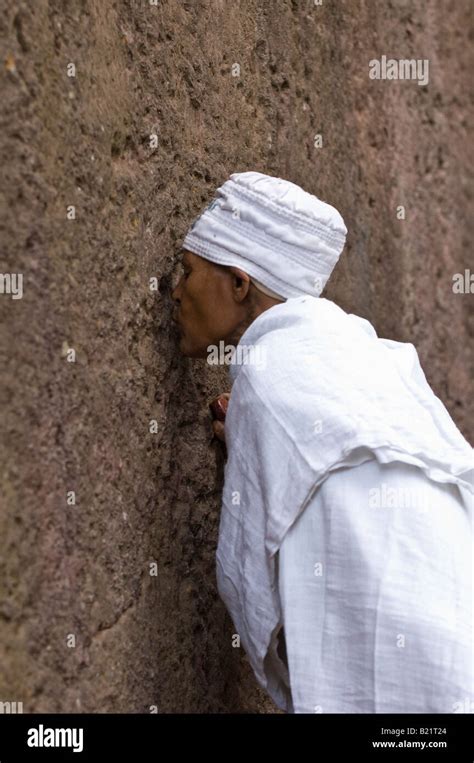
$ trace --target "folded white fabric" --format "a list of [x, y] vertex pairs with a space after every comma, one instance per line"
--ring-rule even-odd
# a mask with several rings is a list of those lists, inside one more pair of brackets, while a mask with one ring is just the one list
[[216, 561], [218, 590], [229, 611], [258, 680], [286, 710], [288, 698], [276, 687], [269, 687], [263, 664], [282, 615], [275, 578], [275, 556], [286, 534], [329, 473], [340, 467], [362, 463], [374, 457], [381, 463], [399, 461], [417, 466], [433, 481], [458, 485], [467, 512], [472, 513], [474, 465], [473, 450], [452, 420], [446, 408], [429, 387], [413, 344], [379, 338], [369, 321], [346, 312], [328, 299], [307, 296], [292, 298], [261, 313], [242, 335], [238, 346], [258, 349], [259, 363], [246, 362], [229, 366], [233, 385], [226, 420], [226, 440], [228, 449]]
[[287, 298], [308, 294], [319, 297], [343, 249], [347, 232], [343, 219], [336, 209], [289, 181], [256, 172], [233, 173], [217, 191], [215, 197], [193, 223], [183, 240], [183, 248], [218, 264], [239, 267], [276, 295]]
[[[298, 713], [452, 713], [473, 711], [473, 632], [472, 529], [456, 485], [432, 481], [419, 467], [397, 461], [381, 464], [375, 458], [358, 465], [332, 471], [283, 539], [278, 554], [278, 581], [289, 669], [288, 709]], [[279, 678], [270, 674], [271, 665], [266, 668], [270, 684]]]

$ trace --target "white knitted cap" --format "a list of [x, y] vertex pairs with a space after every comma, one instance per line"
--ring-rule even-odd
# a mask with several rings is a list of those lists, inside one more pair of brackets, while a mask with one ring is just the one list
[[193, 223], [183, 241], [182, 247], [215, 263], [239, 267], [277, 296], [285, 299], [309, 294], [316, 297], [320, 295], [334, 268], [344, 247], [347, 230], [342, 217], [336, 209], [289, 181], [256, 172], [235, 173], [216, 190], [215, 197]]

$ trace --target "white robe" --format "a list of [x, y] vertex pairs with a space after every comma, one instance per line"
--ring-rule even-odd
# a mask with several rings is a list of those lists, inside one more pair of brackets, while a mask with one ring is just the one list
[[[227, 459], [216, 559], [216, 573], [219, 592], [230, 613], [256, 677], [281, 709], [292, 710], [283, 676], [268, 667], [283, 618], [277, 579], [277, 553], [297, 520], [335, 471], [376, 459], [381, 464], [400, 462], [418, 467], [431, 482], [456, 486], [471, 527], [474, 471], [473, 450], [456, 427], [447, 410], [428, 385], [413, 345], [380, 338], [368, 321], [344, 311], [328, 299], [307, 297], [292, 298], [261, 313], [242, 336], [237, 349], [253, 351], [253, 361], [229, 367], [233, 385], [226, 420]], [[376, 567], [367, 566], [360, 583], [366, 602], [379, 582]], [[449, 538], [450, 554], [466, 540], [459, 521]], [[365, 540], [364, 559], [376, 558], [378, 550], [370, 533]], [[409, 593], [400, 585], [398, 607], [411, 606]], [[370, 673], [376, 653], [375, 646], [365, 654], [365, 669]], [[433, 540], [427, 554], [436, 560], [441, 554]], [[421, 578], [420, 598], [429, 594], [427, 577]], [[342, 567], [336, 567], [336, 585], [344, 580]], [[438, 595], [447, 597], [451, 583], [447, 580]], [[348, 536], [342, 554], [353, 554]], [[441, 511], [451, 512], [448, 501], [440, 503]], [[334, 702], [344, 702], [334, 686]], [[373, 696], [365, 698], [366, 706], [377, 701]], [[324, 706], [331, 704], [326, 696]]]
[[381, 464], [375, 458], [355, 467], [348, 467], [332, 472], [286, 535], [278, 553], [278, 584], [289, 671], [287, 675], [273, 644], [266, 665], [267, 676], [281, 677], [288, 696], [288, 708], [297, 713], [449, 713], [473, 711], [473, 619], [472, 542], [469, 518], [457, 486], [432, 481], [417, 467], [400, 462]]

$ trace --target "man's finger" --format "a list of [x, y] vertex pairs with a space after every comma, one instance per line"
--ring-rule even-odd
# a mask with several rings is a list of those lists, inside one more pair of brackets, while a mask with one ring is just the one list
[[216, 420], [212, 422], [212, 424], [214, 433], [217, 438], [222, 441], [225, 442], [225, 430], [224, 423], [220, 421]]

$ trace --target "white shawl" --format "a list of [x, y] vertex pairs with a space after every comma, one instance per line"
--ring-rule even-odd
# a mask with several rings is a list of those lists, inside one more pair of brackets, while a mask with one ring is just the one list
[[355, 465], [375, 456], [381, 463], [400, 461], [418, 466], [434, 481], [457, 483], [468, 506], [474, 492], [473, 450], [457, 428], [446, 409], [428, 385], [413, 344], [378, 338], [373, 326], [365, 319], [348, 313], [327, 299], [306, 296], [292, 298], [263, 312], [245, 331], [237, 347], [251, 348], [264, 365], [256, 362], [229, 366], [233, 386], [226, 419], [227, 459], [216, 561], [217, 585], [259, 683], [275, 697], [280, 707], [287, 709], [287, 698], [278, 686], [269, 686], [263, 663], [281, 615], [275, 575], [275, 556], [285, 536], [318, 487], [333, 469], [348, 465]]

